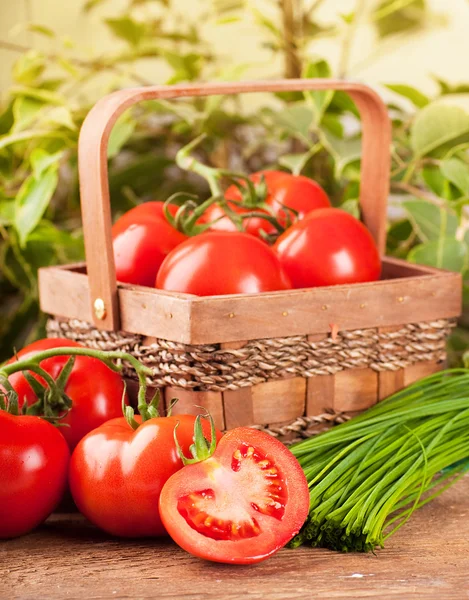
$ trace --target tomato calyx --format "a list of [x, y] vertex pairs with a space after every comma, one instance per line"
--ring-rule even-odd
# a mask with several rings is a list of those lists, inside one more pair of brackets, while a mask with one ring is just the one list
[[[215, 451], [217, 443], [215, 425], [213, 419], [209, 413], [197, 415], [194, 425], [194, 442], [189, 449], [192, 455], [191, 459], [186, 457], [179, 443], [177, 435], [177, 430], [179, 426], [179, 421], [176, 425], [174, 431], [174, 439], [177, 451], [184, 465], [188, 465], [201, 462], [211, 457]], [[202, 425], [202, 419], [209, 420], [211, 428], [210, 441], [204, 436]]]
[[[289, 207], [285, 206], [286, 224], [280, 223], [278, 219], [266, 201], [269, 193], [265, 177], [261, 175], [260, 180], [256, 183], [246, 174], [209, 166], [196, 159], [191, 153], [206, 137], [206, 134], [202, 134], [180, 149], [176, 155], [176, 163], [182, 169], [194, 172], [203, 177], [207, 182], [213, 196], [201, 204], [196, 203], [191, 206], [189, 201], [181, 205], [184, 209], [180, 214], [180, 218], [170, 216], [167, 204], [165, 215], [172, 225], [187, 235], [195, 235], [209, 229], [212, 225], [226, 216], [233, 222], [239, 231], [244, 231], [243, 221], [253, 218], [260, 218], [265, 220], [273, 226], [278, 235], [293, 223], [298, 213]], [[213, 221], [201, 225], [196, 223], [213, 204], [218, 204], [225, 214]], [[222, 182], [227, 180], [236, 187], [241, 199], [225, 198]], [[184, 220], [184, 213], [187, 205], [187, 210], [192, 209], [192, 213]], [[174, 203], [178, 194], [174, 194], [167, 202]], [[235, 208], [242, 208], [243, 212], [236, 211]]]
[[[152, 370], [141, 363], [134, 357], [128, 353], [116, 351], [107, 352], [80, 347], [58, 347], [39, 352], [27, 358], [14, 361], [0, 367], [0, 409], [15, 414], [19, 414], [20, 399], [8, 380], [9, 376], [21, 371], [38, 398], [37, 402], [28, 407], [25, 401], [21, 409], [23, 414], [38, 416], [56, 422], [64, 418], [72, 406], [72, 400], [65, 392], [65, 387], [74, 366], [76, 356], [87, 356], [99, 359], [112, 370], [122, 374], [124, 361], [130, 364], [137, 373], [139, 381], [138, 407], [146, 407], [149, 416], [154, 409], [155, 403], [147, 405], [146, 398], [146, 376], [154, 374]], [[41, 361], [57, 356], [65, 356], [69, 357], [56, 379], [40, 366]], [[32, 375], [34, 374], [43, 380], [44, 384]], [[125, 399], [125, 391], [123, 397]]]
[[[24, 401], [21, 409], [18, 395], [13, 388], [7, 378], [2, 372], [6, 369], [0, 369], [0, 380], [3, 390], [0, 389], [0, 409], [15, 415], [21, 414], [25, 415], [40, 416], [51, 421], [58, 421], [63, 418], [72, 406], [72, 401], [65, 391], [65, 387], [75, 362], [75, 357], [71, 355], [60, 372], [58, 377], [54, 380], [47, 371], [40, 367], [39, 362], [34, 356], [22, 361], [18, 360], [14, 363], [15, 369], [8, 369], [10, 374], [21, 371], [37, 397], [37, 401], [30, 406]], [[35, 374], [44, 380], [44, 385], [30, 373]]]

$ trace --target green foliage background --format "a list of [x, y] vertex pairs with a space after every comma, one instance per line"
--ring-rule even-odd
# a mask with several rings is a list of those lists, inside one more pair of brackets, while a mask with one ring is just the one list
[[[123, 86], [153, 84], [138, 73], [142, 61], [165, 64], [171, 73], [167, 83], [242, 78], [244, 64], [223, 69], [223, 49], [211, 46], [200, 34], [190, 15], [176, 15], [169, 0], [128, 0], [124, 12], [113, 14], [111, 1], [89, 0], [82, 7], [87, 14], [102, 3], [109, 13], [102, 23], [116, 39], [112, 51], [92, 58], [85, 57], [44, 24], [27, 24], [32, 33], [50, 39], [51, 52], [47, 53], [0, 40], [0, 49], [19, 53], [12, 73], [13, 83], [0, 102], [0, 361], [27, 342], [44, 334], [44, 317], [38, 309], [37, 268], [47, 265], [83, 259], [77, 171], [77, 146], [79, 127], [92, 104], [103, 94]], [[165, 199], [174, 191], [189, 190], [203, 195], [208, 191], [196, 177], [178, 171], [173, 162], [177, 149], [203, 131], [209, 135], [199, 153], [210, 164], [248, 171], [275, 165], [316, 178], [326, 189], [335, 203], [358, 215], [360, 152], [360, 128], [355, 107], [345, 94], [329, 92], [279, 95], [269, 98], [254, 110], [236, 98], [215, 97], [174, 102], [148, 102], [127, 112], [114, 127], [109, 148], [110, 185], [113, 209], [118, 214], [149, 198]], [[469, 85], [454, 86], [438, 80], [439, 93], [431, 98], [409, 85], [388, 85], [393, 101], [388, 105], [393, 122], [393, 161], [389, 218], [388, 253], [412, 261], [462, 272], [465, 280], [469, 280], [467, 214], [469, 195], [469, 113], [453, 101], [469, 90]], [[271, 20], [243, 0], [206, 0], [206, 18], [221, 27], [240, 18], [244, 11], [251, 9], [258, 25], [260, 44], [283, 58], [284, 69], [277, 76], [327, 77], [347, 75], [350, 47], [359, 19], [368, 18], [381, 38], [409, 35], [432, 22], [425, 0], [385, 0], [372, 3], [357, 0], [355, 12], [341, 15], [341, 24], [324, 25], [316, 20], [316, 11], [325, 0], [274, 0], [278, 18]], [[311, 40], [332, 35], [341, 46], [339, 65], [333, 74], [326, 60], [308, 55]], [[464, 317], [450, 344], [454, 362], [468, 342]]]

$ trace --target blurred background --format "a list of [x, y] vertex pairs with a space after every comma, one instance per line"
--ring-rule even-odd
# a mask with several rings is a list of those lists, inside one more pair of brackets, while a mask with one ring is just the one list
[[[469, 49], [469, 1], [465, 0], [20, 0], [0, 3], [0, 360], [36, 337], [44, 335], [45, 318], [37, 308], [37, 271], [38, 267], [83, 259], [77, 172], [77, 135], [85, 114], [99, 97], [121, 87], [190, 81], [227, 80], [281, 77], [340, 77], [360, 80], [373, 85], [387, 102], [393, 123], [393, 159], [388, 231], [388, 253], [413, 261], [458, 271], [469, 281], [467, 207], [469, 196], [469, 74], [465, 65]], [[208, 193], [204, 183], [191, 174], [180, 172], [173, 163], [176, 150], [203, 132], [209, 134], [199, 149], [200, 158], [211, 164], [245, 171], [274, 166], [313, 177], [323, 185], [334, 203], [359, 217], [358, 194], [360, 183], [360, 125], [354, 105], [343, 93], [319, 92], [312, 93], [145, 103], [126, 113], [115, 126], [109, 148], [109, 175], [114, 215], [150, 198], [165, 199], [175, 191], [189, 191], [204, 199]], [[469, 340], [464, 316], [450, 343], [451, 361], [457, 363]]]

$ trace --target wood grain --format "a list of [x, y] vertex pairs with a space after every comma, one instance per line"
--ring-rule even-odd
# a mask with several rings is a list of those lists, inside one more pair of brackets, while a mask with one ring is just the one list
[[462, 600], [469, 597], [469, 476], [443, 495], [417, 512], [408, 523], [375, 554], [343, 554], [311, 548], [285, 549], [259, 565], [240, 567], [208, 563], [192, 557], [167, 540], [134, 541], [113, 539], [93, 528], [78, 515], [56, 515], [34, 533], [15, 540], [0, 542], [0, 599], [5, 600], [106, 600], [154, 599], [165, 600], [291, 600], [327, 599], [338, 600], [370, 598], [380, 600]]
[[[383, 264], [390, 264], [397, 274], [400, 264], [402, 277], [377, 282], [246, 295], [199, 297], [169, 292], [143, 287], [119, 284], [118, 291], [122, 330], [189, 344], [208, 344], [287, 336], [328, 333], [333, 322], [342, 330], [381, 327], [460, 316], [461, 308], [461, 274], [413, 266], [411, 270], [415, 275], [405, 277], [409, 267], [405, 262], [386, 258]], [[93, 321], [90, 305], [89, 279], [86, 274], [57, 267], [41, 268], [39, 280], [41, 307], [44, 312], [62, 317]]]

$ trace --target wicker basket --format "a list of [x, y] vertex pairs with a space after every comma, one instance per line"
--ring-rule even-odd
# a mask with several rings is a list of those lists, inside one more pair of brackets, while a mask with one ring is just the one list
[[220, 428], [248, 425], [270, 426], [271, 433], [284, 436], [290, 432], [307, 436], [318, 424], [344, 418], [340, 415], [362, 410], [411, 382], [440, 368], [445, 358], [445, 342], [451, 326], [461, 310], [461, 275], [384, 257], [382, 278], [379, 282], [248, 295], [202, 297], [116, 283], [111, 234], [111, 220], [106, 152], [110, 131], [118, 116], [128, 107], [142, 100], [223, 94], [333, 89], [348, 92], [362, 115], [363, 145], [360, 202], [363, 219], [381, 251], [385, 248], [386, 207], [389, 181], [390, 147], [390, 124], [384, 104], [371, 89], [361, 84], [321, 79], [136, 88], [118, 91], [97, 102], [82, 126], [79, 145], [79, 172], [87, 264], [45, 268], [40, 271], [40, 294], [42, 310], [50, 314], [49, 335], [67, 337], [94, 347], [127, 350], [155, 369], [149, 384], [163, 389], [162, 401], [167, 404], [174, 396], [180, 399], [174, 411], [194, 411], [196, 405], [208, 408]]

